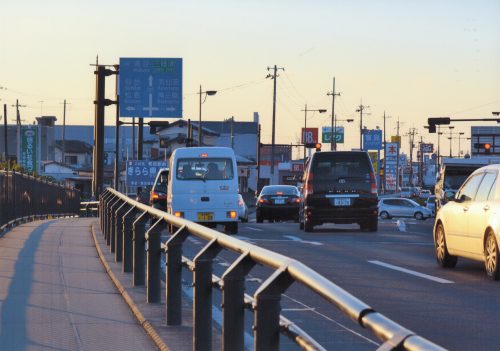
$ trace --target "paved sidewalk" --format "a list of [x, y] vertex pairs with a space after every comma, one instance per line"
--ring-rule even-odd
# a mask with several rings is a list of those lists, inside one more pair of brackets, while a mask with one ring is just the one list
[[110, 280], [99, 259], [90, 232], [90, 226], [96, 219], [66, 218], [68, 219], [38, 221], [21, 225], [15, 228], [0, 239], [0, 350], [23, 350], [156, 350], [155, 346], [138, 323]]

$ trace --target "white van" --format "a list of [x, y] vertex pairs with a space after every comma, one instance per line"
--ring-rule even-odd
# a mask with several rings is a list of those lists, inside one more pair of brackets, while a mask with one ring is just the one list
[[236, 235], [238, 228], [238, 181], [236, 159], [232, 149], [223, 147], [192, 147], [190, 148], [179, 148], [174, 151], [170, 159], [170, 168], [167, 199], [167, 212], [180, 217], [212, 227], [223, 223], [226, 231]]

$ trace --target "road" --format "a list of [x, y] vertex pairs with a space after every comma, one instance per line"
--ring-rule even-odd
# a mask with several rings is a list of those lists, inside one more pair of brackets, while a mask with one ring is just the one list
[[[446, 348], [456, 350], [482, 350], [498, 348], [497, 326], [500, 322], [500, 284], [487, 280], [482, 263], [461, 259], [455, 269], [447, 270], [438, 267], [434, 258], [432, 235], [432, 220], [418, 221], [412, 219], [394, 220], [380, 221], [378, 233], [360, 232], [358, 225], [326, 225], [315, 227], [313, 234], [300, 231], [297, 223], [285, 222], [256, 224], [254, 220], [240, 226], [238, 238], [294, 258], [304, 263], [383, 314], [420, 335]], [[379, 342], [373, 335], [344, 317], [336, 310], [300, 286], [293, 285], [286, 293], [282, 301], [283, 314], [297, 323], [329, 349], [361, 350], [374, 348]], [[247, 283], [247, 291], [252, 294], [259, 283], [271, 273], [259, 267], [253, 269]], [[221, 255], [214, 270], [219, 276], [234, 257]]]

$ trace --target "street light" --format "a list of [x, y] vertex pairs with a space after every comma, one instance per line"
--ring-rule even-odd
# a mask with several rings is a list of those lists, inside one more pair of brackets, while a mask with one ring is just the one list
[[450, 139], [450, 156], [449, 156], [451, 159], [452, 155], [452, 130], [456, 127], [452, 126], [449, 126], [450, 134], [449, 141]]
[[[212, 90], [202, 91], [202, 87], [200, 84], [199, 97], [199, 115], [198, 136], [198, 146], [202, 146], [202, 128], [201, 124], [202, 118], [202, 105], [205, 101], [207, 96], [212, 96], [216, 94], [217, 92], [216, 90]], [[202, 97], [204, 94], [204, 98], [202, 102]]]
[[458, 135], [458, 144], [459, 148], [458, 153], [458, 158], [462, 157], [461, 156], [461, 136], [465, 134], [464, 132], [459, 132]]
[[[334, 138], [335, 137], [336, 139], [337, 123], [338, 122], [345, 122], [350, 123], [354, 121], [354, 119], [337, 119], [336, 115], [335, 118], [334, 129], [334, 132], [332, 132], [332, 136], [330, 137]], [[335, 151], [337, 150], [337, 146], [335, 141]]]
[[[307, 112], [315, 112], [324, 113], [328, 110], [324, 109], [309, 109], [307, 108], [307, 104], [305, 104], [305, 109], [300, 111], [306, 112], [305, 113], [304, 124], [304, 134], [307, 127]], [[304, 163], [305, 165], [306, 153], [306, 149], [305, 145], [308, 141], [305, 140], [305, 136], [306, 135], [302, 134], [302, 141], [304, 145]], [[333, 130], [332, 133], [333, 135]]]

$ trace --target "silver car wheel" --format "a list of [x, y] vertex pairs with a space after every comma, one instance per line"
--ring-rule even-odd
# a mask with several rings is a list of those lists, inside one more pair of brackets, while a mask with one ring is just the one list
[[436, 254], [439, 261], [444, 261], [445, 255], [445, 244], [444, 231], [442, 226], [438, 226], [436, 236]]
[[485, 255], [485, 264], [488, 275], [490, 276], [494, 275], [497, 269], [497, 255], [498, 255], [496, 242], [495, 237], [491, 232], [488, 236], [486, 244]]

